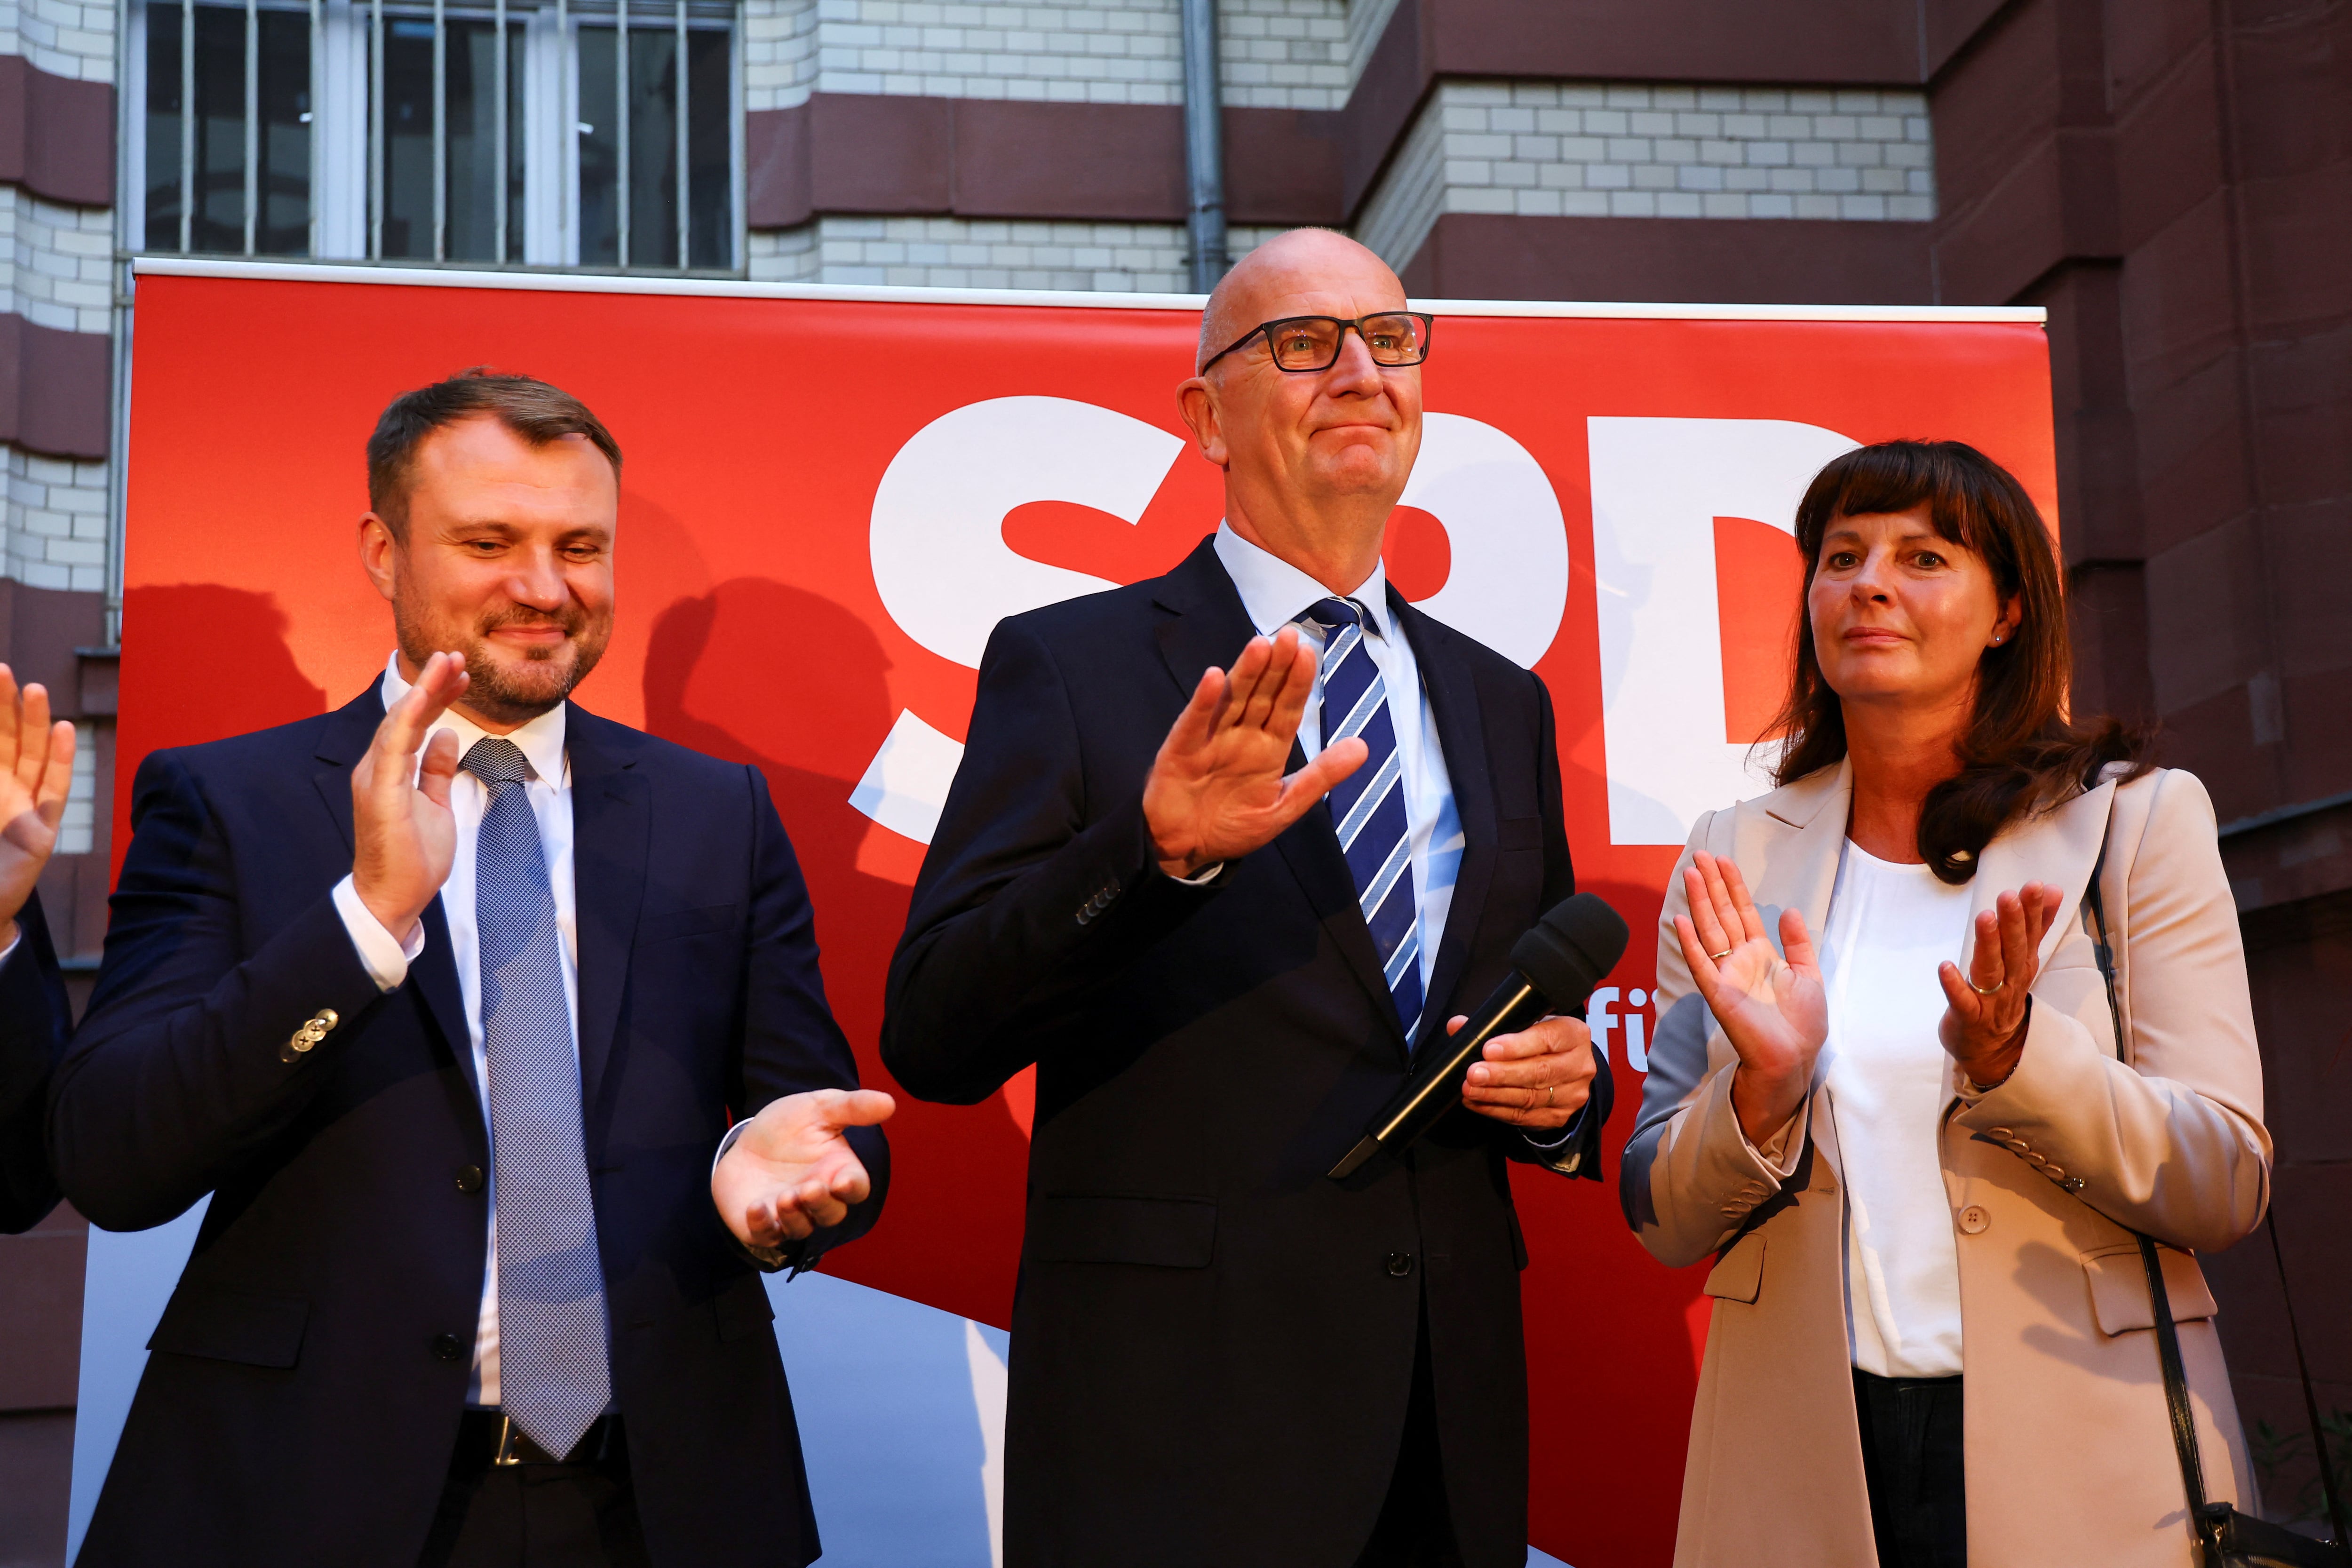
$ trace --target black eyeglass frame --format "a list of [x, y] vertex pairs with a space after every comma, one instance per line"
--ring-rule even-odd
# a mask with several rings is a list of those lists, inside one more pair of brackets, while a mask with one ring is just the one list
[[[1286, 374], [1319, 374], [1331, 368], [1343, 350], [1348, 329], [1353, 328], [1360, 339], [1364, 339], [1363, 322], [1402, 316], [1421, 323], [1421, 354], [1411, 360], [1390, 363], [1375, 362], [1381, 369], [1408, 368], [1425, 363], [1433, 337], [1434, 316], [1421, 311], [1397, 310], [1374, 312], [1363, 318], [1346, 319], [1319, 315], [1293, 316], [1263, 322], [1202, 363], [1199, 374], [1229, 355], [1248, 346], [1253, 340], [1264, 336], [1276, 368]], [[1331, 358], [1318, 366], [1283, 366], [1274, 344], [1275, 330], [1307, 321], [1338, 326]]]

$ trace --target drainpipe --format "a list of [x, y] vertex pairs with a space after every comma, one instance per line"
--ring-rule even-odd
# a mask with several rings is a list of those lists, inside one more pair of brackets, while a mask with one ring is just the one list
[[1193, 290], [1203, 294], [1213, 289], [1228, 268], [1215, 0], [1181, 0], [1185, 123], [1190, 205], [1191, 275]]

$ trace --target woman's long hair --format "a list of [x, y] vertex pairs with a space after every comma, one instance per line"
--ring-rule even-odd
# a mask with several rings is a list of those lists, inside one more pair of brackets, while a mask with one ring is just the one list
[[1918, 824], [1917, 848], [1938, 879], [1951, 885], [1969, 881], [1984, 847], [2006, 826], [2032, 811], [2069, 798], [2109, 763], [2124, 762], [2134, 778], [2152, 767], [2150, 734], [2110, 718], [2077, 724], [2065, 711], [2072, 658], [2058, 563], [2050, 536], [2031, 499], [2011, 473], [1960, 441], [1891, 441], [1857, 448], [1832, 460], [1814, 478], [1797, 511], [1796, 537], [1806, 562], [1790, 694], [1775, 728], [1788, 736], [1774, 781], [1783, 785], [1841, 761], [1848, 749], [1841, 700], [1823, 679], [1814, 648], [1808, 598], [1827, 530], [1839, 518], [1903, 512], [1926, 504], [1937, 534], [1975, 552], [1989, 564], [2002, 603], [2018, 599], [2022, 617], [2015, 636], [1980, 656], [1973, 715], [1958, 748], [1961, 771], [1928, 792]]

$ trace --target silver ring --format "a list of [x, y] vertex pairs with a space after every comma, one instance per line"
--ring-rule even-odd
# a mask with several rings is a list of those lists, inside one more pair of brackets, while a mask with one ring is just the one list
[[2006, 982], [2005, 978], [1990, 988], [1977, 986], [1972, 980], [1969, 982], [1970, 988], [1981, 996], [1989, 996], [1998, 994], [2005, 985]]
[[1718, 962], [1727, 957], [1735, 950], [1727, 949], [1719, 953], [1710, 953], [1706, 954], [1710, 961]]

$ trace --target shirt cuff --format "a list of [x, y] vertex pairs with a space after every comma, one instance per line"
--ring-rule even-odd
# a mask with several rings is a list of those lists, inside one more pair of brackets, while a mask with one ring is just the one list
[[712, 1161], [712, 1172], [715, 1176], [717, 1167], [748, 1128], [749, 1119], [736, 1121], [730, 1127], [718, 1146]]
[[424, 951], [425, 940], [421, 921], [408, 942], [396, 942], [357, 895], [353, 878], [348, 875], [333, 888], [331, 898], [364, 968], [382, 991], [392, 992], [404, 983], [410, 965]]
[[1187, 886], [1206, 886], [1216, 879], [1224, 869], [1226, 862], [1219, 861], [1207, 866], [1192, 876], [1172, 879]]
[[1545, 1153], [1557, 1153], [1575, 1138], [1580, 1130], [1582, 1121], [1591, 1109], [1589, 1104], [1580, 1108], [1574, 1117], [1549, 1139], [1540, 1138], [1533, 1131], [1523, 1131], [1522, 1135], [1531, 1148]]
[[5, 949], [0, 949], [0, 964], [5, 964], [23, 942], [23, 929], [20, 922], [17, 926], [16, 933]]
[[1759, 1147], [1748, 1139], [1743, 1128], [1738, 1129], [1742, 1145], [1752, 1158], [1766, 1171], [1783, 1181], [1793, 1175], [1800, 1149], [1796, 1133], [1804, 1118], [1804, 1108], [1800, 1107], [1779, 1130]]

